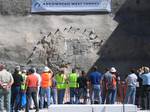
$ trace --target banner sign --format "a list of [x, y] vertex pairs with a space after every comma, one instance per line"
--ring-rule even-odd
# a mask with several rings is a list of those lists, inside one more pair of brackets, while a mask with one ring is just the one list
[[111, 12], [111, 0], [32, 0], [32, 5], [31, 12], [81, 12], [92, 11], [96, 11]]

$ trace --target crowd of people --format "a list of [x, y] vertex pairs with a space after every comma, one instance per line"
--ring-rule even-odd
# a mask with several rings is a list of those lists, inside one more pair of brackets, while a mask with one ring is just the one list
[[13, 73], [8, 72], [3, 64], [0, 64], [0, 112], [3, 112], [4, 108], [8, 112], [19, 112], [19, 110], [25, 110], [25, 112], [29, 112], [30, 109], [34, 108], [38, 112], [40, 111], [38, 109], [49, 108], [51, 104], [113, 104], [117, 103], [130, 104], [135, 104], [142, 109], [150, 109], [150, 69], [147, 67], [143, 67], [139, 69], [135, 70], [136, 69], [130, 69], [130, 74], [124, 79], [126, 80], [121, 80], [119, 75], [115, 67], [111, 67], [106, 69], [105, 73], [100, 72], [96, 66], [92, 68], [91, 72], [87, 73], [85, 71], [81, 71], [74, 69], [69, 73], [65, 73], [65, 69], [60, 69], [55, 75], [49, 67], [45, 66], [40, 73], [37, 73], [36, 68], [32, 67], [28, 69], [22, 68], [20, 66], [16, 66]]

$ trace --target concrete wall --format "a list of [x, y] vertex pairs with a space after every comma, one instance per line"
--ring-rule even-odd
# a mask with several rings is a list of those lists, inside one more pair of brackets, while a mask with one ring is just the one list
[[51, 105], [49, 109], [50, 112], [61, 112], [59, 111], [64, 112], [80, 112], [78, 111], [85, 112], [137, 112], [137, 107], [134, 105], [123, 105], [125, 106], [121, 105]]
[[[106, 67], [115, 66], [124, 76], [127, 72], [129, 66], [137, 67], [143, 65], [149, 65], [148, 60], [149, 62], [149, 34], [150, 36], [149, 30], [150, 24], [149, 17], [150, 19], [149, 11], [150, 9], [148, 0], [141, 0], [138, 3], [138, 0], [113, 0], [112, 4], [113, 12], [108, 14], [102, 13], [89, 13], [91, 14], [83, 13], [77, 13], [37, 14], [31, 14], [30, 12], [31, 0], [0, 0], [0, 52], [0, 60], [12, 66], [15, 64], [19, 63], [23, 65], [27, 63], [38, 65], [44, 64], [48, 62], [55, 68], [61, 64], [72, 63], [71, 65], [72, 67], [77, 66], [88, 71], [93, 65], [98, 65], [101, 71]], [[51, 33], [48, 38], [44, 39], [42, 38]]]

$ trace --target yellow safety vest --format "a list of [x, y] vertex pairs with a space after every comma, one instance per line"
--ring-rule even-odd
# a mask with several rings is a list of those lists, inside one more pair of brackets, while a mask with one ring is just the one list
[[65, 79], [65, 75], [63, 74], [56, 74], [56, 77], [55, 77], [57, 85], [57, 89], [66, 89], [67, 84]]
[[77, 88], [78, 87], [77, 82], [78, 75], [76, 73], [72, 73], [70, 74], [69, 75], [69, 87], [72, 88]]
[[24, 74], [21, 74], [22, 78], [23, 78], [23, 82], [21, 84], [21, 90], [26, 90], [26, 78], [27, 78], [26, 74], [22, 73]]

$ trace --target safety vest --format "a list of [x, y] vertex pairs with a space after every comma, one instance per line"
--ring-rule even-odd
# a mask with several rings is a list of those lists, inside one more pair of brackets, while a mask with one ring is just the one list
[[67, 83], [66, 85], [65, 75], [63, 74], [56, 74], [56, 77], [55, 77], [57, 85], [57, 89], [66, 89], [66, 87]]
[[22, 74], [21, 74], [23, 81], [21, 84], [21, 90], [26, 90], [26, 79], [27, 77], [25, 73], [24, 73]]
[[70, 74], [69, 75], [69, 87], [72, 88], [77, 88], [78, 87], [77, 82], [78, 75], [76, 73], [72, 73]]
[[50, 82], [51, 84], [50, 80], [51, 82], [51, 74], [49, 73], [43, 72], [41, 75], [41, 87], [44, 88], [50, 87]]

